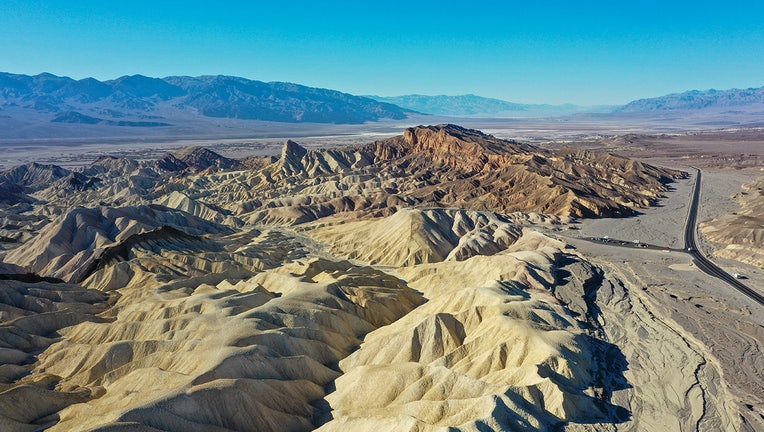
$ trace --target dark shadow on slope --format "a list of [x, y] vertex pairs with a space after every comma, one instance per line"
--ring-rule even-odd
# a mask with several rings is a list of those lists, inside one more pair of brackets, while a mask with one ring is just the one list
[[[579, 412], [570, 419], [571, 422], [581, 424], [609, 423], [614, 424], [622, 423], [630, 420], [632, 414], [627, 408], [613, 404], [611, 400], [614, 392], [632, 387], [625, 378], [624, 373], [628, 368], [628, 362], [618, 346], [589, 335], [582, 334], [575, 337], [576, 345], [589, 348], [589, 353], [593, 359], [592, 381], [583, 387], [570, 378], [560, 374], [547, 365], [538, 365], [538, 375], [549, 379], [571, 396], [584, 399], [591, 399], [600, 412]], [[594, 397], [583, 392], [591, 387], [594, 391]], [[576, 356], [574, 352], [569, 356]]]
[[[581, 261], [572, 256], [560, 254], [555, 261], [556, 267], [554, 271], [555, 285], [550, 289], [553, 294], [579, 322], [586, 333], [576, 336], [576, 345], [588, 350], [593, 365], [590, 371], [592, 379], [587, 388], [594, 388], [594, 400], [601, 412], [571, 421], [578, 423], [622, 423], [631, 419], [631, 412], [625, 407], [615, 405], [611, 402], [614, 392], [632, 387], [624, 375], [628, 367], [628, 361], [619, 347], [607, 341], [604, 329], [600, 323], [602, 311], [598, 303], [598, 296], [603, 286], [608, 283], [602, 270], [586, 262]], [[539, 366], [539, 374], [550, 379], [568, 392], [587, 397], [583, 392], [586, 388], [576, 388], [569, 378], [563, 376], [548, 367]], [[575, 353], [570, 354], [575, 357]]]
[[[311, 404], [315, 409], [312, 420], [314, 426], [318, 428], [334, 419], [332, 406], [325, 397], [314, 401]], [[336, 391], [336, 386], [335, 381], [330, 381], [324, 388], [325, 395], [329, 395], [335, 391]], [[336, 362], [331, 369], [339, 370], [339, 366]]]

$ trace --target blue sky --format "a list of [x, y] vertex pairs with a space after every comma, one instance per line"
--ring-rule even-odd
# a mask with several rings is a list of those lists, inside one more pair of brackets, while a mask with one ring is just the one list
[[359, 94], [475, 94], [526, 103], [614, 104], [691, 89], [764, 87], [764, 1], [701, 2], [605, 1], [450, 1], [424, 2], [387, 0], [383, 2], [297, 1], [288, 2], [226, 1], [68, 1], [0, 0], [0, 71], [29, 74], [46, 72], [78, 78], [92, 76], [103, 80], [136, 73], [150, 76], [228, 74], [266, 81], [287, 81]]

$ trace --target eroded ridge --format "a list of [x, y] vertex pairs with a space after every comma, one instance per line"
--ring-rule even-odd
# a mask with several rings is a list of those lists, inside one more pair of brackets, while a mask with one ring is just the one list
[[699, 295], [708, 283], [700, 273], [679, 281], [648, 268], [658, 252], [635, 250], [630, 261], [588, 256], [561, 237], [576, 217], [626, 216], [655, 203], [668, 191], [667, 182], [685, 175], [614, 156], [572, 151], [548, 151], [451, 125], [410, 128], [401, 136], [356, 147], [309, 150], [290, 140], [278, 158], [228, 159], [202, 148], [189, 148], [149, 162], [104, 157], [79, 172], [33, 164], [0, 175], [0, 430], [200, 431], [281, 430], [465, 431], [638, 430], [755, 430], [764, 426], [760, 350], [764, 336], [754, 314], [726, 299]]

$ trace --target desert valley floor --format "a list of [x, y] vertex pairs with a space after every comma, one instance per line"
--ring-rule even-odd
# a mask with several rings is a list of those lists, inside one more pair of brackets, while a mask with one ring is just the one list
[[447, 124], [407, 128], [400, 133], [381, 131], [362, 140], [338, 137], [280, 142], [278, 153], [269, 153], [268, 142], [194, 146], [139, 154], [73, 155], [59, 149], [43, 157], [47, 163], [14, 163], [34, 154], [3, 159], [0, 186], [0, 430], [7, 431], [447, 431], [764, 431], [764, 307], [726, 282], [700, 271], [684, 243], [685, 225], [699, 170], [703, 172], [697, 227], [702, 252], [758, 293], [764, 293], [764, 130], [659, 134], [583, 135], [562, 140], [516, 139], [505, 130], [481, 131]]

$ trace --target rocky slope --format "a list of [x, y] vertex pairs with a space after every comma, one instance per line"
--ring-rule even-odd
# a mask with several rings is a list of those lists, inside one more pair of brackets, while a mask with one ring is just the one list
[[33, 163], [18, 166], [0, 173], [0, 203], [15, 204], [34, 200], [28, 194], [46, 187], [52, 183], [72, 174], [69, 170], [53, 165]]
[[192, 191], [190, 198], [208, 201], [251, 223], [297, 224], [337, 214], [357, 216], [391, 214], [403, 207], [420, 206], [449, 207], [504, 213], [519, 211], [582, 217], [626, 216], [636, 213], [640, 207], [652, 206], [667, 190], [667, 183], [686, 174], [676, 171], [661, 169], [612, 155], [601, 155], [580, 151], [549, 152], [533, 146], [506, 141], [453, 125], [408, 128], [402, 136], [355, 147], [309, 151], [292, 141], [285, 143], [280, 160], [256, 172], [247, 171], [218, 174], [202, 178], [188, 177], [166, 185], [157, 192], [164, 194], [174, 190], [183, 192]]
[[[358, 217], [391, 215], [401, 208], [417, 206], [450, 207], [507, 214], [518, 211], [577, 217], [616, 217], [636, 214], [640, 208], [654, 205], [668, 189], [666, 184], [686, 173], [658, 168], [616, 156], [577, 151], [547, 151], [534, 146], [507, 141], [453, 125], [408, 128], [402, 136], [355, 147], [308, 150], [289, 140], [276, 161], [268, 159], [235, 161], [201, 148], [187, 148], [147, 163], [103, 157], [62, 184], [55, 183], [35, 195], [51, 202], [43, 211], [59, 214], [74, 205], [137, 205], [149, 202], [169, 203], [168, 198], [174, 192], [185, 195], [189, 201], [176, 204], [188, 209], [195, 202], [235, 221], [289, 225], [302, 223], [333, 215]], [[21, 187], [24, 192], [23, 184], [8, 183], [8, 189]]]
[[311, 151], [287, 141], [279, 158], [249, 165], [194, 147], [149, 162], [104, 157], [80, 171], [31, 170], [37, 174], [11, 177], [28, 199], [3, 204], [0, 250], [0, 429], [11, 431], [123, 431], [356, 430], [360, 431], [755, 430], [764, 426], [764, 391], [762, 383], [764, 333], [755, 313], [721, 299], [698, 295], [708, 281], [697, 275], [685, 282], [635, 267], [666, 256], [657, 252], [618, 262], [591, 258], [559, 238], [574, 216], [628, 215], [659, 200], [670, 180], [683, 174], [608, 155], [547, 151], [450, 125], [407, 129], [403, 136], [355, 147]]

